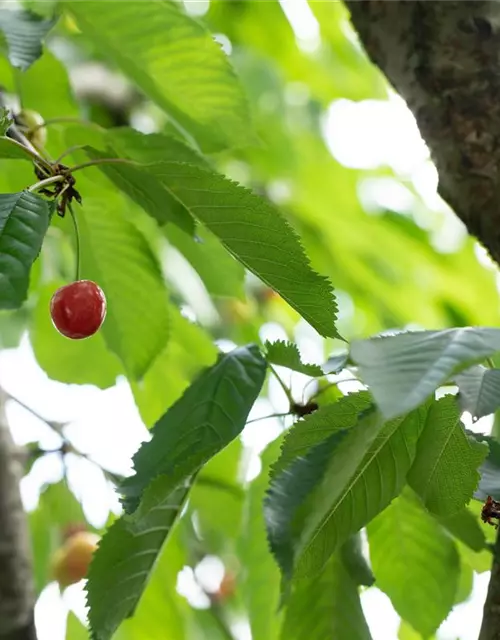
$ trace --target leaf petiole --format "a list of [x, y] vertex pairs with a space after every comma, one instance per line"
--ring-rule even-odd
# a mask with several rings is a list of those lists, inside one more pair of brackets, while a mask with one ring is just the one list
[[55, 175], [40, 181], [28, 187], [27, 192], [34, 192], [44, 188], [49, 185], [54, 183], [61, 182], [65, 180], [65, 176], [59, 175]]
[[82, 169], [90, 167], [101, 164], [126, 164], [134, 166], [140, 166], [140, 163], [132, 160], [121, 158], [100, 158], [70, 167], [67, 171], [67, 173], [73, 173]]

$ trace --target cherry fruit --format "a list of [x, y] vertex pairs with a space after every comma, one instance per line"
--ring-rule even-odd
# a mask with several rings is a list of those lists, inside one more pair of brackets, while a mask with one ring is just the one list
[[95, 282], [88, 280], [78, 280], [57, 290], [52, 297], [50, 305], [51, 318], [56, 329], [63, 335], [71, 339], [83, 339], [91, 336], [97, 332], [105, 319], [106, 311], [106, 299], [102, 290]]
[[52, 558], [52, 572], [59, 585], [63, 588], [78, 582], [86, 577], [91, 562], [98, 545], [99, 537], [96, 535], [87, 531], [79, 531], [66, 540], [66, 542], [55, 553]]

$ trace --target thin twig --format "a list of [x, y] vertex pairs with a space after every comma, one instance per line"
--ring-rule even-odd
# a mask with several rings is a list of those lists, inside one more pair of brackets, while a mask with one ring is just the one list
[[260, 421], [272, 418], [284, 417], [292, 415], [289, 411], [285, 413], [276, 413], [261, 417], [252, 419], [247, 421], [246, 425]]
[[294, 404], [294, 400], [289, 389], [285, 384], [275, 369], [270, 363], [269, 365], [268, 365], [271, 371], [279, 383], [289, 401], [290, 405]]

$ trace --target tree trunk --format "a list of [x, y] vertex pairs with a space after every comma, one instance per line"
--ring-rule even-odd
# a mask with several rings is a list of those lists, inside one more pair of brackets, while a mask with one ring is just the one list
[[496, 261], [500, 264], [500, 73], [498, 53], [500, 49], [500, 3], [484, 1], [449, 1], [443, 2], [395, 0], [346, 0], [355, 27], [370, 58], [381, 69], [412, 111], [439, 172], [439, 192], [465, 224], [469, 232], [482, 242]]
[[22, 474], [22, 466], [6, 420], [5, 406], [6, 396], [0, 389], [0, 640], [36, 640], [36, 633], [34, 623], [34, 595], [29, 538], [26, 518], [21, 499], [19, 484]]

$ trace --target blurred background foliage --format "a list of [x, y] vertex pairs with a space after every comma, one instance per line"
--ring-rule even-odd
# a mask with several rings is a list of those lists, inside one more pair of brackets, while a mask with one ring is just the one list
[[[334, 282], [339, 304], [339, 332], [349, 340], [400, 327], [441, 328], [470, 325], [497, 325], [499, 305], [496, 268], [436, 194], [436, 173], [406, 108], [363, 54], [341, 2], [287, 2], [247, 0], [186, 1], [185, 10], [207, 24], [230, 57], [246, 90], [260, 145], [212, 155], [211, 160], [222, 172], [275, 202], [301, 237], [314, 268]], [[144, 376], [127, 384], [124, 364], [108, 348], [102, 335], [71, 345], [53, 329], [47, 310], [52, 291], [74, 275], [73, 233], [69, 219], [55, 220], [32, 275], [29, 302], [19, 311], [0, 314], [0, 345], [3, 350], [32, 348], [37, 363], [52, 381], [109, 389], [117, 383], [131, 393], [144, 424], [149, 428], [180, 395], [200, 369], [216, 360], [216, 347], [269, 338], [296, 339], [306, 360], [322, 361], [342, 346], [339, 341], [321, 339], [282, 299], [247, 273], [206, 230], [194, 240], [171, 225], [160, 229], [137, 205], [115, 190], [96, 168], [78, 174], [78, 187], [86, 200], [82, 223], [84, 276], [99, 275], [114, 315], [111, 328], [122, 350], [144, 364]], [[287, 637], [274, 607], [279, 588], [279, 572], [267, 549], [261, 510], [268, 469], [278, 450], [279, 440], [273, 441], [260, 463], [258, 454], [290, 422], [273, 419], [250, 424], [243, 437], [214, 458], [201, 472], [183, 517], [163, 553], [135, 617], [122, 625], [116, 640], [249, 638], [249, 616], [254, 640]], [[86, 143], [103, 148], [101, 129], [71, 120], [80, 117], [104, 127], [129, 125], [146, 132], [171, 130], [165, 116], [83, 38], [74, 19], [66, 14], [50, 35], [44, 54], [22, 77], [12, 70], [4, 54], [0, 59], [0, 82], [9, 96], [20, 95], [23, 107], [37, 110], [47, 120], [64, 117], [69, 121], [50, 124], [47, 149], [54, 158], [70, 146]], [[77, 447], [73, 430], [58, 425], [51, 437], [40, 419], [31, 440], [21, 433], [30, 414], [12, 411], [12, 424], [18, 441], [30, 440], [30, 461], [26, 469], [37, 488], [29, 507], [37, 592], [42, 595], [37, 610], [42, 639], [57, 640], [56, 609], [61, 605], [53, 590], [50, 562], [68, 524], [84, 521], [99, 534], [119, 511], [111, 491], [114, 473], [124, 473], [121, 435], [128, 427], [121, 412], [107, 425], [114, 440], [99, 465], [91, 461], [96, 440]], [[458, 602], [467, 598], [472, 591], [472, 570], [483, 572], [489, 568], [489, 556], [461, 546], [462, 586]], [[28, 164], [0, 161], [0, 189], [6, 192], [24, 188], [34, 180]], [[286, 400], [279, 388], [269, 381], [252, 417], [288, 411]], [[79, 615], [69, 614], [66, 639], [83, 639], [81, 590], [71, 587], [63, 602]], [[40, 402], [40, 389], [17, 386], [6, 359], [1, 385], [30, 408]], [[141, 332], [141, 298], [153, 303], [158, 319], [157, 333]], [[90, 468], [99, 475], [100, 495], [83, 495]], [[62, 418], [48, 408], [43, 419], [79, 422], [72, 411]], [[294, 373], [293, 390], [299, 401], [307, 378]], [[104, 517], [90, 516], [92, 500], [105, 502]], [[48, 14], [54, 3], [24, 2]], [[406, 624], [401, 627], [399, 638], [420, 637]], [[135, 416], [134, 444], [145, 437]], [[75, 163], [85, 157], [76, 151], [70, 156]], [[43, 457], [53, 465], [39, 466]]]

